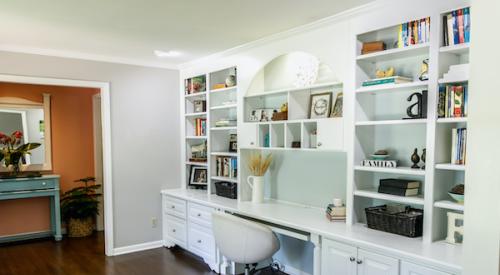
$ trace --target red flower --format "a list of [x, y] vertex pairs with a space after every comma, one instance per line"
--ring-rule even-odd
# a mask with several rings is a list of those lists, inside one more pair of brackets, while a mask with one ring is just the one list
[[15, 131], [12, 135], [13, 137], [17, 139], [21, 139], [23, 137], [23, 133], [20, 131]]

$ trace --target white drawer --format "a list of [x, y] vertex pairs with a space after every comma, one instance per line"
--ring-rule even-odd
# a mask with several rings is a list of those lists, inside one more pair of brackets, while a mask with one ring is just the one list
[[179, 199], [167, 196], [165, 198], [165, 212], [171, 215], [173, 215], [183, 219], [186, 219], [186, 201], [184, 200]]
[[212, 261], [215, 260], [216, 249], [215, 248], [215, 241], [212, 234], [211, 230], [198, 225], [193, 223], [189, 223], [188, 238], [188, 242], [189, 250], [197, 255], [202, 257], [206, 260]]
[[170, 215], [166, 215], [166, 232], [168, 236], [172, 239], [172, 241], [180, 245], [186, 247], [187, 231], [186, 221], [174, 216]]
[[189, 202], [188, 205], [188, 221], [191, 222], [196, 223], [202, 226], [207, 227], [211, 230], [212, 218], [212, 213], [214, 209], [209, 207]]

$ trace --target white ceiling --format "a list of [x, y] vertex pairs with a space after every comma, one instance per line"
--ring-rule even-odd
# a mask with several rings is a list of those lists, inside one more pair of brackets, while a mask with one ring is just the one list
[[[8, 49], [31, 52], [35, 51], [72, 56], [85, 56], [95, 59], [122, 60], [122, 62], [176, 65], [184, 63], [276, 33], [284, 31], [367, 3], [374, 0], [182, 0], [19, 0], [0, 0], [0, 49]], [[158, 50], [174, 50], [182, 53], [180, 57], [158, 59], [152, 52]]]

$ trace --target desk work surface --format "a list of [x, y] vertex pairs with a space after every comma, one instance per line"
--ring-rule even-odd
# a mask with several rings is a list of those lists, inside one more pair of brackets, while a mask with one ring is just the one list
[[214, 195], [208, 195], [205, 190], [173, 189], [162, 190], [162, 194], [224, 210], [252, 218], [310, 233], [320, 235], [325, 238], [347, 243], [362, 248], [378, 251], [398, 257], [404, 260], [416, 260], [456, 273], [461, 273], [461, 261], [462, 251], [461, 246], [449, 244], [444, 242], [424, 243], [421, 238], [410, 238], [367, 228], [365, 224], [357, 224], [350, 226], [343, 222], [331, 222], [327, 220], [323, 209], [273, 200], [268, 200], [260, 205], [249, 202], [243, 202]]

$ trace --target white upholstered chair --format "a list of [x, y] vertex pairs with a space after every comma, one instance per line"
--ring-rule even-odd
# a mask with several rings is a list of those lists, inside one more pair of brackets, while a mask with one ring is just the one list
[[215, 241], [222, 255], [231, 261], [245, 265], [245, 275], [250, 274], [250, 264], [254, 264], [270, 258], [279, 250], [280, 246], [279, 242], [276, 236], [269, 227], [228, 214], [222, 213], [212, 213], [212, 222]]

